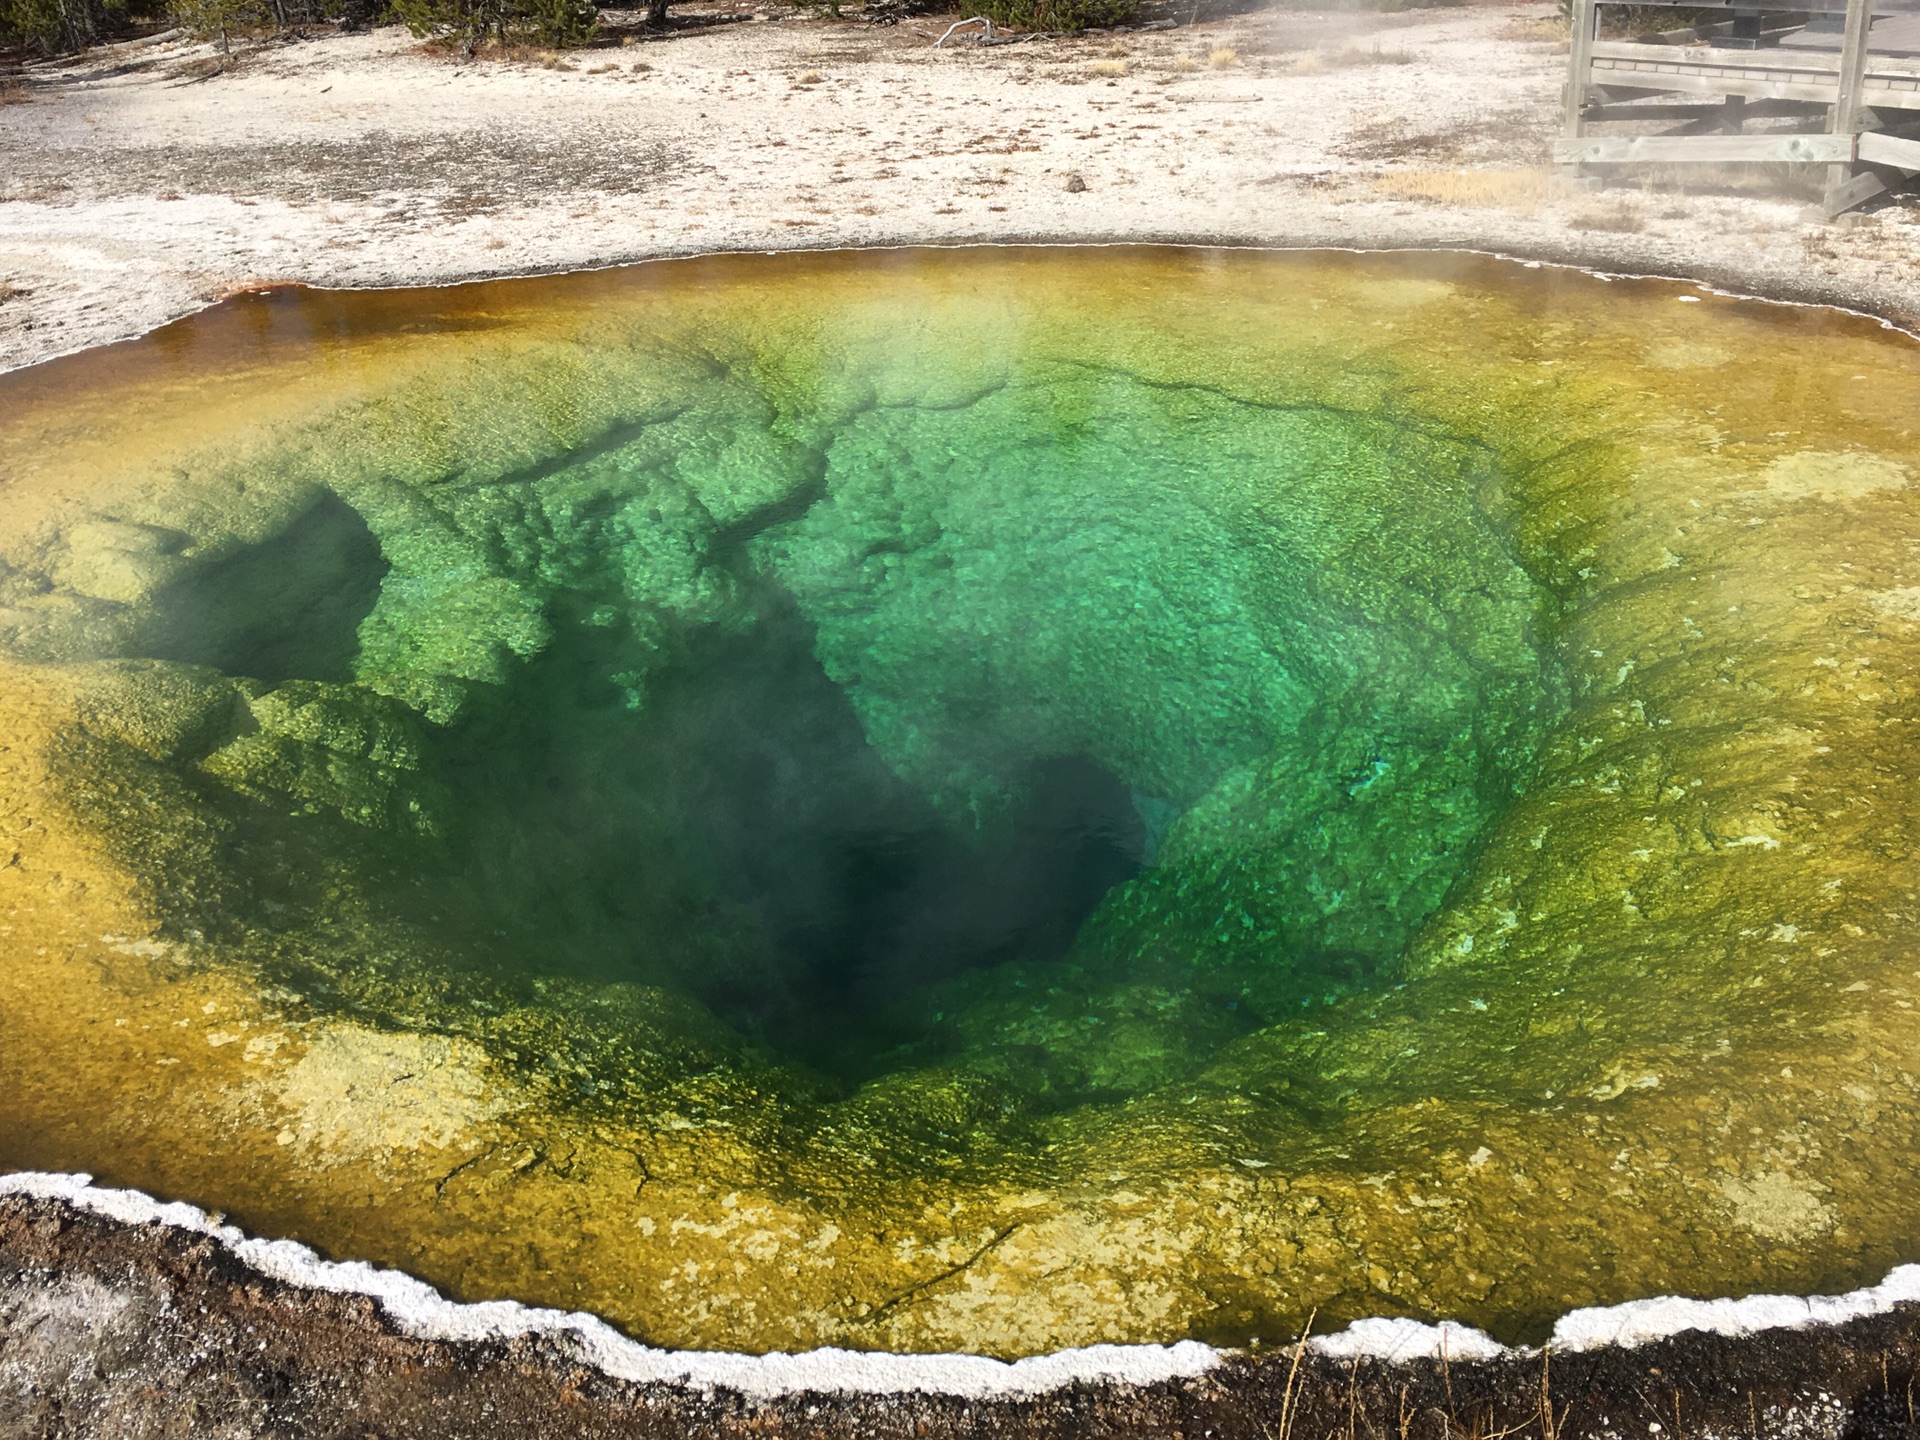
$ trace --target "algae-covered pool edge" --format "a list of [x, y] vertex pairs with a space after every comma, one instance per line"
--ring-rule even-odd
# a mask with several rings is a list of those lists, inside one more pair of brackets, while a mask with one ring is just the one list
[[[1101, 1344], [1006, 1361], [965, 1354], [900, 1354], [825, 1347], [786, 1355], [662, 1350], [634, 1341], [593, 1316], [529, 1307], [514, 1301], [456, 1302], [411, 1276], [353, 1261], [327, 1261], [299, 1242], [256, 1238], [187, 1203], [161, 1201], [140, 1192], [95, 1186], [89, 1175], [18, 1172], [0, 1175], [0, 1194], [55, 1201], [126, 1226], [156, 1225], [210, 1238], [255, 1273], [300, 1288], [366, 1296], [408, 1337], [464, 1343], [538, 1336], [557, 1342], [568, 1356], [618, 1381], [732, 1392], [757, 1401], [799, 1394], [933, 1394], [979, 1399], [1022, 1398], [1092, 1383], [1145, 1386], [1203, 1376], [1234, 1352], [1190, 1339], [1166, 1345]], [[1320, 1355], [1341, 1359], [1478, 1361], [1615, 1347], [1633, 1349], [1695, 1330], [1732, 1339], [1773, 1330], [1834, 1327], [1920, 1301], [1920, 1264], [1906, 1264], [1875, 1285], [1837, 1296], [1652, 1297], [1562, 1315], [1543, 1347], [1508, 1346], [1459, 1321], [1420, 1322], [1400, 1317], [1366, 1317], [1331, 1335], [1303, 1332], [1296, 1343]]]
[[1635, 1077], [1622, 1077], [1626, 1083], [1632, 1083], [1632, 1079]]

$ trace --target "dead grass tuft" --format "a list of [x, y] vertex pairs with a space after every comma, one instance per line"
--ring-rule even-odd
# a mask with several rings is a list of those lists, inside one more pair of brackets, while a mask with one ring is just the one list
[[1641, 232], [1645, 227], [1645, 217], [1637, 206], [1628, 201], [1623, 200], [1605, 208], [1577, 213], [1568, 219], [1568, 228], [1584, 231], [1627, 234]]
[[823, 83], [825, 77], [819, 70], [809, 69], [798, 76], [794, 83], [799, 86], [810, 86]]
[[1097, 75], [1112, 77], [1125, 76], [1128, 72], [1128, 65], [1125, 60], [1115, 59], [1094, 60], [1090, 65], [1091, 72]]
[[29, 103], [31, 97], [24, 82], [11, 76], [0, 76], [0, 106]]
[[[503, 63], [529, 65], [548, 70], [574, 71], [576, 67], [559, 50], [518, 42], [488, 42], [477, 46], [474, 51], [474, 57]], [[449, 36], [431, 43], [446, 43], [450, 49], [456, 47]]]
[[1350, 46], [1327, 58], [1326, 62], [1330, 67], [1342, 69], [1386, 65], [1397, 66], [1414, 64], [1417, 57], [1403, 49], [1388, 50], [1383, 48], [1380, 42], [1376, 41], [1367, 49]]
[[1241, 62], [1239, 53], [1234, 47], [1218, 47], [1209, 52], [1208, 61], [1209, 68], [1222, 69], [1235, 67]]
[[1530, 19], [1516, 19], [1508, 24], [1505, 33], [1508, 38], [1519, 41], [1551, 42], [1564, 45], [1568, 42], [1569, 22], [1563, 18], [1534, 18]]
[[1550, 197], [1551, 174], [1543, 169], [1511, 170], [1477, 170], [1449, 169], [1395, 172], [1379, 176], [1374, 182], [1375, 190], [1388, 197], [1476, 209], [1500, 209], [1524, 213], [1535, 210]]

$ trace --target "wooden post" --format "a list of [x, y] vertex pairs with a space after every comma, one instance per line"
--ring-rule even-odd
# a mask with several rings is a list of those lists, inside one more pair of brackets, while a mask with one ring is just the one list
[[[1848, 0], [1836, 96], [1829, 130], [1834, 134], [1857, 135], [1861, 127], [1864, 81], [1868, 56], [1868, 42], [1872, 19], [1872, 0]], [[1836, 214], [1865, 198], [1851, 194], [1854, 172], [1851, 163], [1838, 163], [1830, 168], [1825, 203], [1829, 215]]]
[[1569, 75], [1564, 95], [1564, 135], [1568, 138], [1579, 138], [1584, 132], [1584, 112], [1590, 80], [1593, 44], [1598, 24], [1598, 0], [1572, 0]]

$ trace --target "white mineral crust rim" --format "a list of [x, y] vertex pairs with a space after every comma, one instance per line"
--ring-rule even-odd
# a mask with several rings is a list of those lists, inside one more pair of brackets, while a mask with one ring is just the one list
[[[0, 1192], [58, 1201], [127, 1225], [156, 1224], [211, 1237], [261, 1275], [305, 1288], [373, 1297], [402, 1333], [421, 1340], [473, 1342], [540, 1334], [616, 1380], [738, 1392], [759, 1400], [803, 1393], [931, 1393], [977, 1399], [1026, 1398], [1089, 1381], [1141, 1386], [1201, 1375], [1233, 1353], [1189, 1339], [1170, 1345], [1093, 1345], [1008, 1362], [962, 1354], [887, 1354], [830, 1348], [760, 1355], [658, 1349], [629, 1339], [592, 1314], [526, 1306], [514, 1301], [454, 1302], [411, 1275], [361, 1262], [329, 1262], [298, 1241], [251, 1238], [189, 1203], [163, 1202], [137, 1190], [96, 1187], [87, 1173], [22, 1172], [0, 1176]], [[1920, 1301], [1920, 1263], [1895, 1267], [1881, 1283], [1836, 1297], [1761, 1295], [1713, 1300], [1661, 1297], [1571, 1311], [1558, 1320], [1546, 1349], [1562, 1352], [1637, 1346], [1690, 1330], [1734, 1337], [1775, 1329], [1830, 1325], [1889, 1312], [1899, 1303]], [[1308, 1348], [1332, 1358], [1488, 1360], [1537, 1354], [1531, 1347], [1509, 1347], [1464, 1324], [1380, 1317], [1359, 1320], [1340, 1333], [1311, 1339]]]

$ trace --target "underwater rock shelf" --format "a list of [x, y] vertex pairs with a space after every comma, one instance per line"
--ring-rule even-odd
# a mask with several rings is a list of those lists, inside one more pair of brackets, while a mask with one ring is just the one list
[[452, 1294], [590, 1310], [655, 1345], [748, 1351], [822, 1346], [1020, 1356], [1088, 1343], [1269, 1340], [1378, 1313], [1449, 1317], [1528, 1341], [1566, 1310], [1662, 1293], [1844, 1292], [1914, 1256], [1913, 807], [1920, 527], [1910, 488], [1920, 363], [1912, 342], [1857, 318], [1474, 259], [1104, 250], [730, 258], [433, 292], [251, 295], [144, 339], [0, 379], [0, 1168], [72, 1170], [222, 1210], [252, 1230], [407, 1269]]

